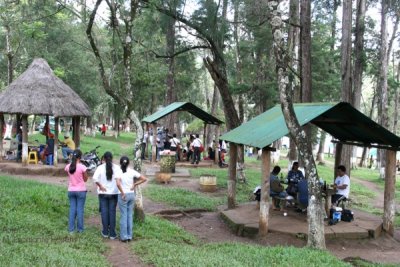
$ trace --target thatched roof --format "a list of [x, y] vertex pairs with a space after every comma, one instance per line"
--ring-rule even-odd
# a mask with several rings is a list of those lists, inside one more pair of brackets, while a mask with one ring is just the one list
[[44, 59], [36, 58], [31, 64], [26, 71], [22, 74], [0, 93], [0, 113], [13, 114], [36, 115], [50, 115], [56, 117], [91, 116], [91, 112], [87, 104], [81, 99], [77, 93], [73, 90], [54, 74], [52, 70]]

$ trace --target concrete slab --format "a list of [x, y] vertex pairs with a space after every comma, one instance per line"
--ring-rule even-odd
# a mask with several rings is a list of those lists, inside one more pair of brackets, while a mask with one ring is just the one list
[[[342, 221], [335, 225], [330, 226], [327, 221], [324, 222], [325, 226], [325, 236], [327, 239], [336, 238], [355, 239], [368, 238], [375, 238], [380, 236], [382, 227], [382, 220], [380, 217], [357, 210], [354, 210], [354, 214], [355, 220], [352, 222], [344, 222]], [[240, 236], [249, 236], [251, 237], [257, 235], [259, 226], [258, 224], [259, 212], [255, 202], [238, 205], [238, 207], [232, 210], [224, 210], [220, 212], [221, 216], [224, 220], [235, 233]], [[279, 211], [270, 210], [269, 223], [269, 231], [272, 232], [283, 233], [298, 236], [306, 237], [308, 232], [307, 213], [299, 213], [289, 207], [287, 210], [287, 216], [283, 216], [283, 212]]]
[[61, 177], [66, 176], [66, 174], [64, 170], [65, 166], [65, 164], [63, 163], [59, 163], [57, 167], [49, 165], [35, 164], [29, 164], [25, 166], [22, 165], [22, 163], [3, 161], [1, 162], [0, 163], [0, 172], [9, 173], [9, 174], [26, 175], [37, 175], [56, 176]]

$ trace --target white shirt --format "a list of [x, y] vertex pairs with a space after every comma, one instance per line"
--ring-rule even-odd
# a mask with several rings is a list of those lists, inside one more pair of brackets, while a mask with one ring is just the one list
[[200, 147], [202, 143], [201, 142], [199, 138], [195, 138], [192, 143], [191, 145], [194, 147]]
[[347, 185], [346, 189], [337, 189], [337, 194], [339, 194], [345, 196], [347, 198], [349, 197], [350, 187], [350, 179], [346, 174], [343, 176], [339, 176], [335, 179], [335, 183], [337, 186], [346, 185]]
[[[131, 190], [132, 187], [134, 183], [134, 178], [138, 178], [142, 175], [136, 171], [130, 168], [127, 168], [126, 172], [124, 174], [121, 169], [122, 175], [121, 173], [121, 178], [115, 178], [121, 180], [121, 185], [124, 193], [134, 193], [134, 190]], [[119, 191], [118, 193], [120, 193]]]
[[97, 182], [101, 184], [106, 190], [105, 192], [100, 190], [98, 186], [97, 189], [98, 194], [118, 194], [118, 189], [116, 185], [116, 178], [120, 178], [122, 176], [122, 172], [119, 166], [115, 164], [112, 164], [113, 173], [112, 178], [109, 182], [107, 179], [106, 174], [106, 165], [105, 163], [99, 166], [98, 166], [93, 176], [93, 180], [95, 183]]
[[226, 141], [222, 140], [221, 149], [227, 150], [226, 149], [227, 147], [225, 142]]
[[178, 147], [176, 146], [180, 143], [179, 139], [178, 139], [174, 137], [174, 139], [173, 137], [170, 141], [171, 145], [171, 147]]
[[147, 143], [148, 135], [147, 131], [146, 133], [145, 131], [143, 138], [142, 143]]

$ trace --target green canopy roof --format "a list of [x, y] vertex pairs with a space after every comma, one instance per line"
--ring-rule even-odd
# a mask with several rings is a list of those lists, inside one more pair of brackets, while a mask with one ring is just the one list
[[[328, 133], [341, 142], [360, 146], [377, 147], [395, 150], [400, 150], [400, 138], [375, 122], [363, 114], [348, 103], [344, 102], [338, 103], [310, 103], [294, 104], [294, 109], [298, 120], [301, 126], [310, 122]], [[275, 141], [289, 133], [288, 129], [285, 122], [280, 105], [276, 106], [234, 129], [219, 138], [229, 142], [261, 148], [271, 145]]]
[[162, 118], [175, 111], [185, 111], [190, 113], [203, 121], [208, 124], [221, 124], [224, 122], [199, 108], [193, 104], [189, 102], [175, 102], [154, 113], [153, 114], [142, 119], [142, 122], [153, 123]]

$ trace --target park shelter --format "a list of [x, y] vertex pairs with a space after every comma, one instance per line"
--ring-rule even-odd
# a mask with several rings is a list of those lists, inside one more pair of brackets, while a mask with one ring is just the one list
[[[335, 166], [337, 166], [341, 152], [342, 145], [345, 144], [366, 147], [375, 147], [387, 150], [387, 161], [385, 178], [384, 229], [393, 234], [394, 218], [394, 202], [396, 166], [396, 151], [400, 151], [400, 138], [391, 132], [375, 122], [346, 102], [338, 103], [310, 103], [294, 104], [294, 109], [297, 118], [301, 126], [311, 123], [332, 135], [337, 145], [335, 161]], [[280, 105], [276, 106], [234, 129], [219, 138], [229, 142], [234, 145], [238, 144], [251, 146], [263, 149], [263, 161], [264, 167], [263, 179], [268, 179], [270, 166], [270, 151], [275, 150], [271, 146], [273, 142], [288, 134], [289, 132]], [[231, 175], [234, 170], [229, 170]]]
[[[23, 138], [22, 163], [26, 164], [27, 160], [28, 148], [27, 119], [28, 115], [45, 115], [48, 121], [49, 116], [55, 116], [55, 140], [58, 140], [58, 121], [60, 117], [72, 117], [73, 121], [73, 138], [77, 146], [79, 146], [79, 133], [80, 117], [87, 117], [91, 116], [91, 112], [87, 104], [80, 98], [78, 94], [60, 79], [54, 73], [46, 61], [46, 60], [36, 57], [26, 71], [24, 72], [0, 93], [0, 113], [7, 114], [13, 114], [22, 116]], [[57, 162], [57, 141], [54, 150], [55, 165]]]
[[[207, 124], [217, 125], [217, 132], [216, 137], [218, 140], [219, 133], [219, 125], [223, 123], [222, 121], [193, 104], [189, 102], [174, 102], [169, 105], [146, 117], [141, 120], [148, 124], [153, 124], [155, 130], [156, 126], [156, 122], [166, 116], [174, 112], [188, 112], [198, 118], [204, 122], [204, 136], [205, 136]], [[217, 150], [216, 152], [215, 159], [218, 160]], [[156, 140], [154, 137], [154, 143]], [[153, 157], [156, 155], [153, 153]], [[155, 161], [155, 158], [152, 160]]]

